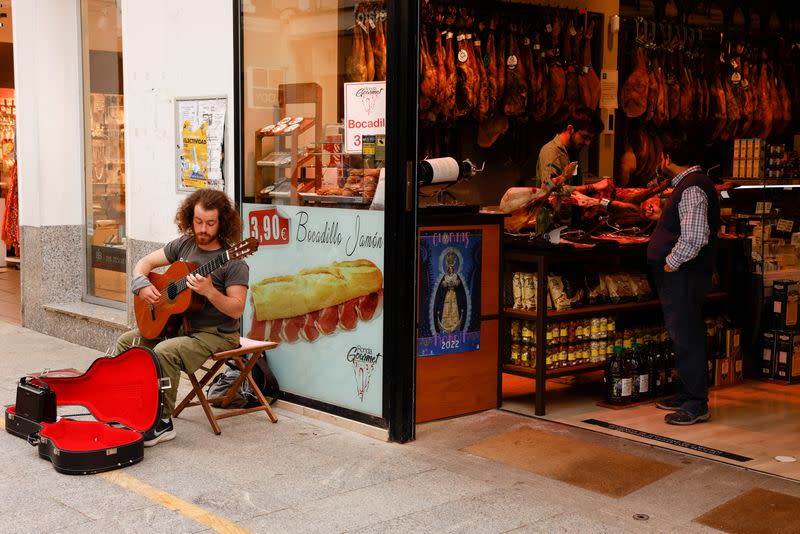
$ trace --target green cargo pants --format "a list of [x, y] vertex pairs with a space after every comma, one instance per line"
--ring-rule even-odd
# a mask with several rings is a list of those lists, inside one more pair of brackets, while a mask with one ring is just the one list
[[142, 337], [139, 329], [134, 329], [121, 335], [117, 341], [117, 354], [136, 346], [146, 347], [154, 351], [160, 362], [163, 377], [169, 377], [172, 386], [165, 391], [161, 417], [165, 419], [171, 417], [175, 406], [181, 370], [187, 373], [194, 373], [214, 353], [239, 347], [240, 332], [227, 333], [221, 332], [213, 327], [194, 331], [187, 335], [181, 335], [170, 338], [147, 339]]

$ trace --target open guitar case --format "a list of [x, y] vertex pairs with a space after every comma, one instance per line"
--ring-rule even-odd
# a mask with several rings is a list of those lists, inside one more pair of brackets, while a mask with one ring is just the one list
[[[27, 440], [30, 444], [38, 447], [39, 456], [49, 460], [57, 471], [69, 474], [90, 474], [132, 465], [143, 459], [143, 434], [155, 426], [159, 419], [163, 396], [160, 364], [154, 353], [146, 348], [134, 347], [114, 357], [96, 359], [86, 372], [77, 376], [50, 376], [22, 377], [17, 388], [16, 405], [7, 408], [5, 414], [6, 431]], [[84, 406], [97, 421], [79, 420], [57, 416], [57, 406]]]

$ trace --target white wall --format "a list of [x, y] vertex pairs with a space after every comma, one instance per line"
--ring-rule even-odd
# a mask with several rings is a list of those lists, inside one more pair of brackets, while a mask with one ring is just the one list
[[19, 180], [20, 224], [26, 226], [78, 225], [83, 223], [82, 181], [83, 142], [81, 73], [78, 0], [26, 0], [14, 2], [13, 19], [15, 76], [17, 107], [17, 143]]
[[123, 57], [126, 144], [127, 232], [130, 238], [147, 241], [166, 242], [178, 234], [173, 221], [176, 208], [185, 195], [176, 193], [175, 164], [175, 136], [174, 97], [193, 96], [228, 95], [225, 147], [228, 156], [225, 161], [226, 192], [232, 196], [234, 191], [233, 162], [233, 23], [232, 2], [219, 0], [123, 0], [122, 9]]

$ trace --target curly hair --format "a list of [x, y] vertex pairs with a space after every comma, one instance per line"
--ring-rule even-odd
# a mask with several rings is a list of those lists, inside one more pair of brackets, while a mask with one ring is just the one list
[[218, 238], [223, 246], [229, 246], [240, 241], [242, 234], [242, 223], [240, 215], [231, 201], [224, 192], [212, 189], [200, 189], [188, 196], [182, 203], [176, 212], [175, 221], [180, 232], [186, 235], [193, 235], [194, 206], [199, 204], [206, 210], [217, 210], [219, 215], [219, 225]]

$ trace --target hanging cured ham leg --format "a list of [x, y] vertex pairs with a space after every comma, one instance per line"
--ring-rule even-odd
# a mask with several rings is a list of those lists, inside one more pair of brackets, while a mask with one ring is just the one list
[[512, 34], [509, 38], [508, 58], [506, 60], [506, 81], [504, 107], [504, 114], [510, 117], [522, 115], [526, 111], [528, 95], [528, 81], [526, 78], [525, 66], [520, 57], [520, 49], [517, 36]]
[[649, 79], [646, 67], [646, 63], [643, 49], [640, 47], [636, 49], [633, 69], [623, 85], [621, 91], [622, 108], [627, 116], [633, 118], [642, 116], [647, 110], [648, 85]]
[[373, 49], [374, 55], [375, 73], [374, 77], [375, 81], [382, 81], [386, 80], [386, 48], [385, 25], [384, 14], [377, 18], [377, 24], [375, 36], [374, 51]]
[[[554, 55], [549, 61], [548, 93], [547, 116], [551, 117], [555, 116], [561, 108], [564, 102], [566, 91], [566, 76], [561, 61], [561, 57]], [[558, 47], [561, 25], [561, 21], [557, 18], [552, 26], [552, 36], [554, 45], [554, 49]]]
[[583, 56], [580, 77], [580, 81], [581, 93], [584, 105], [589, 108], [595, 110], [599, 105], [601, 90], [600, 81], [595, 70], [592, 65], [592, 43], [595, 21], [591, 21], [584, 34], [583, 43]]
[[357, 22], [354, 28], [353, 46], [351, 54], [347, 59], [346, 72], [350, 81], [355, 82], [360, 82], [367, 81], [368, 72], [366, 56], [365, 55], [364, 31], [360, 23]]

